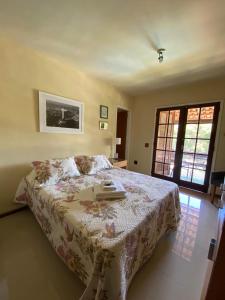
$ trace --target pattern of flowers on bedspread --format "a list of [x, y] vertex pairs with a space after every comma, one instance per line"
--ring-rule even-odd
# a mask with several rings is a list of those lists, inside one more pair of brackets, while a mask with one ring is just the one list
[[71, 229], [71, 231], [68, 224], [66, 224], [64, 228], [65, 228], [65, 231], [67, 242], [71, 242], [73, 239], [74, 233], [74, 229]]
[[32, 201], [32, 197], [28, 190], [27, 186], [27, 182], [25, 178], [23, 178], [18, 187], [17, 192], [15, 196], [15, 201], [18, 203], [26, 204], [30, 206], [28, 207], [32, 207], [33, 205]]
[[[175, 184], [125, 170], [116, 168], [108, 170], [101, 171], [94, 175], [87, 175], [76, 178], [70, 178], [56, 184], [37, 188], [35, 184], [26, 179], [22, 181], [17, 191], [16, 198], [19, 203], [26, 202], [30, 207], [43, 230], [57, 253], [71, 270], [76, 273], [83, 282], [88, 286], [81, 298], [83, 300], [125, 300], [128, 286], [137, 271], [147, 260], [151, 255], [160, 237], [170, 229], [175, 229], [178, 224], [180, 215], [179, 193], [178, 188]], [[104, 200], [98, 201], [84, 193], [89, 191], [93, 185], [98, 184], [107, 179], [120, 181], [126, 190], [126, 198], [119, 200]]]
[[78, 192], [80, 191], [80, 187], [78, 185], [70, 184], [69, 184], [60, 182], [56, 184], [55, 187], [56, 190], [69, 194], [79, 193]]
[[67, 245], [62, 243], [62, 244], [57, 247], [56, 250], [57, 254], [62, 258], [67, 265], [72, 271], [76, 272], [81, 279], [81, 280], [85, 281], [86, 280], [88, 275], [85, 269], [84, 265], [81, 260], [80, 256], [78, 256], [75, 252], [70, 249], [72, 248], [68, 248]]
[[134, 194], [136, 194], [136, 199], [134, 199], [134, 202], [141, 202], [139, 201], [144, 202], [142, 201], [147, 202], [152, 202], [151, 198], [150, 197], [146, 191], [142, 188], [133, 184], [124, 184], [124, 187], [127, 192]]
[[16, 200], [19, 202], [23, 202], [22, 203], [25, 201], [31, 208], [33, 206], [32, 199], [27, 191], [27, 189], [25, 189], [23, 194], [19, 195]]
[[[62, 202], [58, 200], [59, 201], [54, 201], [50, 198], [48, 199], [46, 199], [45, 206], [45, 212], [53, 219], [55, 223], [58, 223], [63, 224], [64, 219], [65, 215], [69, 210], [69, 207], [64, 206]], [[39, 203], [41, 203], [40, 200], [42, 199], [40, 196], [39, 201]]]
[[52, 230], [51, 224], [50, 223], [47, 217], [43, 214], [41, 209], [39, 208], [41, 207], [37, 207], [36, 214], [36, 216], [42, 228], [46, 235], [47, 235], [51, 234]]
[[135, 265], [138, 260], [138, 250], [141, 237], [141, 232], [139, 229], [138, 231], [127, 236], [125, 244], [126, 255], [125, 268], [126, 279], [128, 280], [131, 276], [132, 273], [135, 268]]
[[94, 201], [85, 200], [83, 201], [79, 201], [80, 205], [82, 205], [85, 209], [84, 208], [85, 213], [90, 214], [94, 217], [97, 218], [101, 218], [103, 221], [107, 219], [112, 219], [116, 217], [117, 217], [117, 213], [114, 207], [111, 206], [109, 202], [105, 201], [98, 201], [94, 202]]
[[116, 232], [116, 228], [114, 223], [109, 224], [107, 223], [106, 222], [105, 228], [105, 232], [102, 233], [102, 236], [110, 239], [115, 238], [120, 235], [120, 234], [124, 232], [123, 230], [121, 231]]
[[97, 296], [98, 298], [97, 299], [100, 300], [107, 300], [109, 299], [107, 295], [107, 291], [103, 289], [100, 289], [100, 291], [96, 290], [98, 289], [93, 289], [92, 294], [92, 298], [91, 296], [90, 300], [95, 299], [97, 298], [95, 297]]

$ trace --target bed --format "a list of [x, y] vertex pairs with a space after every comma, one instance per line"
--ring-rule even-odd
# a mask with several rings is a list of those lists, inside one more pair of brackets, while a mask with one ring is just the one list
[[[176, 229], [180, 218], [179, 190], [176, 184], [149, 176], [117, 168], [102, 170], [93, 175], [84, 175], [77, 178], [70, 178], [51, 186], [37, 187], [27, 176], [22, 180], [17, 190], [16, 197], [16, 202], [26, 202], [29, 206], [45, 234], [56, 252], [70, 269], [77, 274], [86, 286], [85, 290], [80, 300], [125, 300], [129, 285], [135, 274], [150, 257], [158, 241], [167, 231]], [[99, 184], [104, 180], [120, 180], [126, 191], [126, 199], [98, 201], [94, 199], [93, 186]]]

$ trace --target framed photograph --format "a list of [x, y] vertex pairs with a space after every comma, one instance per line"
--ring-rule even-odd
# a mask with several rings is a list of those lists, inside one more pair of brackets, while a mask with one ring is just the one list
[[108, 107], [103, 105], [100, 105], [100, 118], [107, 119], [108, 119]]
[[108, 128], [108, 122], [102, 121], [100, 121], [99, 124], [99, 129], [102, 130], [107, 130]]
[[39, 114], [40, 132], [61, 133], [79, 134], [83, 133], [83, 117], [84, 107], [83, 103], [78, 101], [54, 95], [39, 91]]

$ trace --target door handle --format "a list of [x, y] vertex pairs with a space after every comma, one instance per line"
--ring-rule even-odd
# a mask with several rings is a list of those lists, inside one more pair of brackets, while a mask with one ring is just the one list
[[213, 237], [210, 242], [208, 254], [208, 259], [213, 261], [214, 259], [214, 252], [216, 245], [216, 241]]

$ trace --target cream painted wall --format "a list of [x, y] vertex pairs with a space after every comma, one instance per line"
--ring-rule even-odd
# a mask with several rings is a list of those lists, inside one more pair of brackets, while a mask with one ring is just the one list
[[[32, 160], [59, 157], [63, 157], [76, 154], [95, 154], [104, 153], [110, 156], [111, 145], [111, 141], [115, 134], [115, 125], [117, 106], [131, 110], [132, 106], [132, 100], [112, 87], [102, 82], [89, 77], [82, 73], [75, 70], [69, 66], [54, 60], [42, 54], [5, 39], [0, 39], [0, 144], [0, 213], [8, 211], [14, 208], [16, 204], [12, 204], [13, 197], [17, 186], [20, 180], [30, 169], [29, 164]], [[38, 90], [44, 91], [54, 94], [78, 100], [83, 101], [85, 106], [84, 115], [84, 129], [85, 133], [81, 135], [40, 133], [39, 131], [38, 110]], [[109, 131], [99, 131], [99, 107], [100, 103], [109, 106]]]
[[[179, 104], [184, 104], [206, 102], [217, 100], [222, 100], [223, 104], [225, 97], [225, 77], [215, 79], [207, 80], [184, 85], [166, 88], [152, 92], [147, 95], [136, 97], [134, 103], [132, 119], [132, 135], [130, 157], [130, 169], [148, 174], [151, 172], [152, 158], [152, 150], [154, 135], [155, 112], [157, 107], [178, 105]], [[214, 157], [215, 162], [214, 167], [215, 170], [225, 170], [225, 102], [220, 112], [220, 125], [218, 129], [218, 135]], [[144, 147], [144, 142], [149, 142], [151, 147], [147, 148]], [[137, 165], [132, 164], [134, 160], [138, 161]]]

